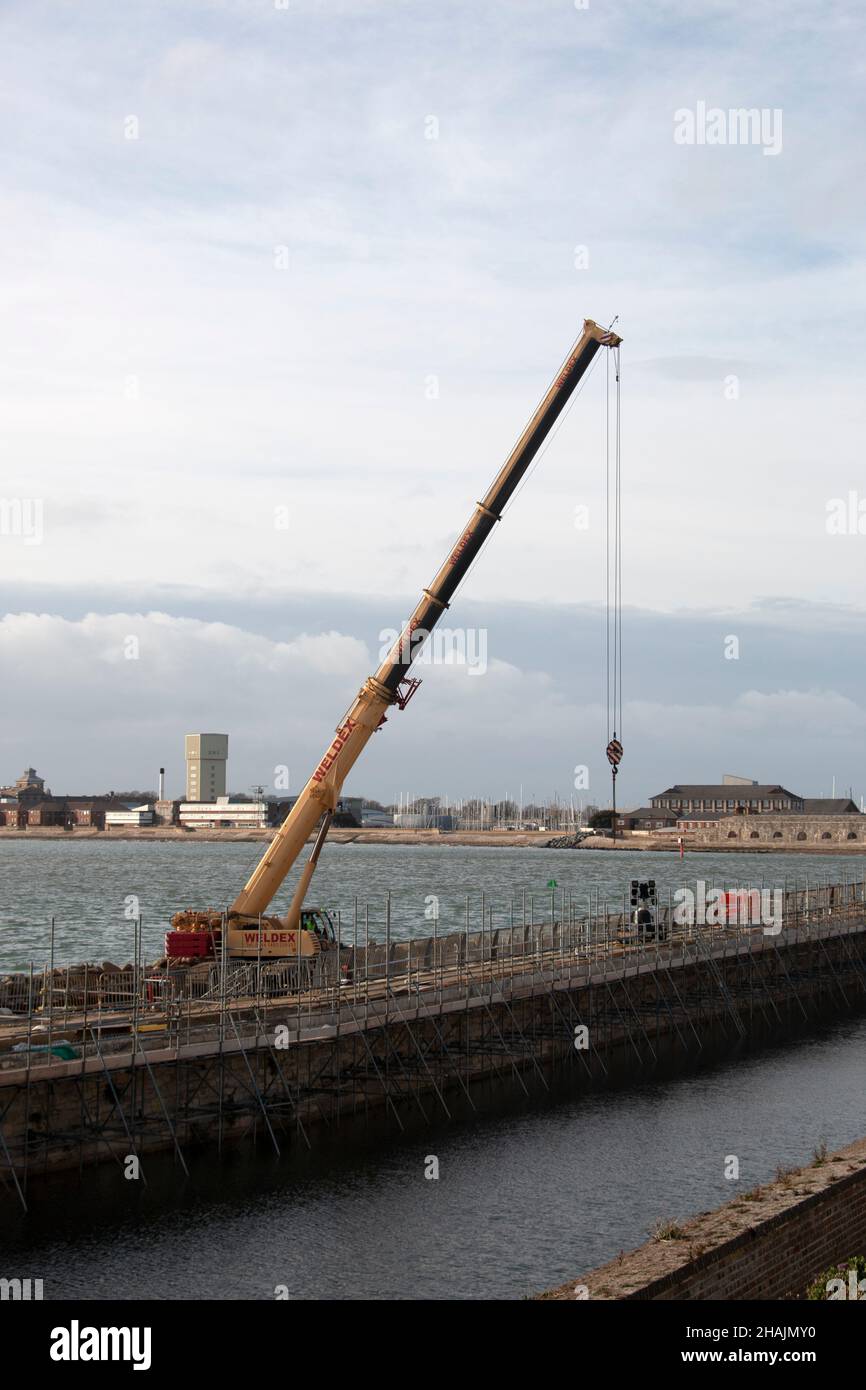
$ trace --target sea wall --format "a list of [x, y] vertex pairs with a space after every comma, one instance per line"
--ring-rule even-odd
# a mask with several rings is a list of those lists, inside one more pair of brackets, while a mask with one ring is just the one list
[[[222, 1008], [219, 1000], [167, 1009], [158, 999], [137, 1018], [134, 1042], [128, 1015], [54, 1018], [54, 1037], [64, 1036], [79, 1055], [53, 1061], [10, 1052], [0, 1055], [1, 1173], [25, 1187], [41, 1173], [174, 1147], [178, 1150], [247, 1137], [290, 1148], [347, 1121], [382, 1113], [402, 1131], [405, 1117], [452, 1116], [453, 1099], [473, 1107], [476, 1087], [498, 1081], [527, 1095], [546, 1091], [553, 1080], [583, 1087], [637, 1081], [702, 1066], [712, 1059], [799, 1034], [819, 1020], [861, 1010], [866, 1006], [866, 925], [840, 913], [775, 937], [753, 932], [657, 943], [643, 953], [611, 952], [586, 963], [567, 951], [507, 959], [507, 972], [498, 975], [497, 944], [486, 938], [484, 959], [467, 970], [441, 966], [442, 979], [413, 959], [413, 974], [385, 982], [377, 971], [367, 993], [337, 986], [315, 1010], [310, 995]], [[21, 1021], [11, 1017], [0, 1022], [10, 1041], [21, 1033]]]

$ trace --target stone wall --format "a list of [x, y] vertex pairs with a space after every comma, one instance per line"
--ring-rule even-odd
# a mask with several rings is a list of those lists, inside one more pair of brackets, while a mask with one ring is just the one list
[[[504, 994], [498, 983], [490, 992], [447, 982], [427, 999], [420, 993], [373, 996], [352, 1006], [351, 990], [344, 993], [346, 1008], [316, 1017], [285, 998], [237, 1013], [219, 1041], [219, 1013], [164, 1016], [158, 1003], [145, 1015], [147, 1050], [139, 1049], [133, 1063], [130, 1036], [103, 1037], [99, 1054], [32, 1067], [28, 1083], [24, 1057], [0, 1051], [0, 1106], [4, 1136], [0, 1176], [11, 1162], [25, 1182], [57, 1170], [152, 1151], [263, 1136], [269, 1124], [288, 1147], [348, 1122], [382, 1116], [404, 1130], [400, 1114], [433, 1118], [439, 1105], [450, 1117], [478, 1086], [472, 1105], [485, 1102], [484, 1087], [517, 1083], [523, 1094], [548, 1084], [586, 1087], [633, 1083], [708, 1063], [712, 1058], [798, 1034], [818, 1020], [866, 1008], [866, 927], [847, 919], [842, 902], [833, 918], [805, 933], [768, 937], [756, 932], [689, 954], [677, 940], [644, 957], [618, 955], [586, 972], [582, 965], [518, 971]], [[54, 1034], [80, 1043], [82, 1016], [76, 1026], [76, 1007]], [[0, 1020], [0, 1035], [7, 1045], [23, 1033], [21, 1017]], [[575, 1047], [577, 1026], [587, 1029], [588, 1049]], [[499, 948], [485, 933], [484, 959]], [[0, 1196], [16, 1200], [9, 1181]], [[277, 1047], [277, 1030], [284, 1031], [286, 1047]]]
[[722, 819], [709, 828], [683, 832], [686, 843], [694, 845], [741, 845], [745, 847], [756, 844], [785, 846], [804, 843], [816, 845], [860, 842], [866, 849], [866, 816], [859, 814], [814, 816], [790, 814], [782, 815], [758, 814], [742, 816], [733, 816]]

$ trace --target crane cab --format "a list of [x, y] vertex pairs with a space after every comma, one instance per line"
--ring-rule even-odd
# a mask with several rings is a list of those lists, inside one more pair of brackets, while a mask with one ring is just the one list
[[300, 924], [302, 931], [311, 932], [319, 943], [322, 949], [329, 949], [336, 946], [337, 939], [332, 917], [327, 911], [317, 908], [304, 908], [301, 913]]

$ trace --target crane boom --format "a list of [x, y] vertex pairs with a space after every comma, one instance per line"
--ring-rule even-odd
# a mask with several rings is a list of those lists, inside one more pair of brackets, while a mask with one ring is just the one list
[[403, 709], [419, 683], [408, 679], [411, 664], [480, 551], [518, 485], [600, 347], [617, 347], [620, 336], [587, 319], [581, 334], [485, 496], [478, 502], [469, 520], [376, 674], [368, 678], [337, 728], [334, 739], [231, 908], [229, 916], [257, 917], [267, 908], [316, 826], [322, 822], [313, 850], [300, 878], [284, 925], [296, 929], [309, 884], [347, 776], [372, 734], [380, 727], [392, 703]]

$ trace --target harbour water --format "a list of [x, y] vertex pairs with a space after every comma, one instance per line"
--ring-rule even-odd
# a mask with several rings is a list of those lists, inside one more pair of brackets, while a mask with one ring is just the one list
[[[25, 1219], [10, 1206], [3, 1221], [4, 1273], [43, 1278], [46, 1298], [271, 1299], [282, 1284], [293, 1299], [431, 1299], [518, 1298], [564, 1282], [646, 1240], [657, 1222], [682, 1219], [716, 1206], [774, 1176], [777, 1167], [807, 1163], [823, 1142], [831, 1151], [866, 1133], [866, 1020], [856, 1018], [816, 1032], [806, 1039], [677, 1079], [540, 1106], [507, 1109], [498, 1117], [392, 1139], [346, 1153], [319, 1147], [298, 1161], [243, 1149], [219, 1160], [212, 1151], [191, 1164], [191, 1179], [185, 1182], [167, 1159], [145, 1163], [150, 1186], [126, 1182], [114, 1164], [91, 1176], [83, 1192], [41, 1197]], [[725, 1159], [735, 1153], [741, 1161], [739, 1182], [724, 1179]], [[439, 1179], [424, 1178], [430, 1156], [438, 1158]]]
[[[578, 914], [607, 905], [619, 912], [631, 877], [655, 878], [661, 896], [700, 879], [710, 885], [776, 887], [851, 881], [866, 876], [866, 859], [859, 856], [689, 854], [586, 850], [330, 844], [325, 847], [308, 901], [334, 911], [347, 940], [369, 931], [371, 939], [384, 937], [387, 903], [392, 939], [431, 935], [434, 910], [440, 932], [461, 930], [469, 913], [473, 924], [480, 925], [482, 906], [486, 921], [500, 927], [522, 916], [540, 923], [565, 910]], [[121, 965], [132, 958], [135, 918], [141, 914], [143, 957], [152, 960], [162, 954], [164, 933], [175, 910], [190, 906], [222, 909], [229, 905], [264, 851], [261, 843], [196, 841], [166, 842], [123, 841], [11, 840], [0, 843], [0, 970], [40, 968], [48, 958], [50, 920], [55, 919], [55, 962], [111, 959]], [[286, 907], [297, 870], [286, 881], [274, 907]]]
[[[145, 1160], [146, 1183], [125, 1181], [117, 1164], [102, 1166], [33, 1195], [28, 1217], [6, 1202], [0, 1217], [6, 1274], [43, 1279], [46, 1298], [272, 1299], [283, 1286], [292, 1299], [519, 1298], [566, 1281], [646, 1239], [657, 1222], [686, 1219], [774, 1176], [777, 1167], [806, 1163], [823, 1143], [831, 1151], [866, 1133], [866, 1019], [855, 1016], [780, 1046], [726, 1060], [690, 1074], [577, 1097], [504, 1101], [497, 1113], [399, 1135], [371, 1133], [366, 1143], [345, 1149], [328, 1142], [278, 1158], [261, 1147], [189, 1155], [191, 1177], [184, 1180], [169, 1156]], [[441, 930], [459, 928], [467, 897], [504, 913], [527, 892], [538, 920], [549, 908], [551, 891], [618, 910], [630, 877], [654, 877], [662, 895], [684, 883], [789, 886], [859, 879], [865, 867], [859, 857], [660, 855], [655, 853], [329, 846], [320, 867], [315, 900], [338, 910], [345, 926], [360, 903], [390, 903], [393, 936], [429, 933], [428, 897], [439, 897]], [[134, 925], [125, 912], [132, 897], [143, 915], [145, 954], [158, 955], [169, 916], [179, 905], [225, 905], [259, 857], [258, 844], [16, 841], [0, 846], [2, 968], [44, 961], [49, 918], [56, 917], [56, 960], [130, 958]], [[740, 1158], [739, 1182], [725, 1179], [726, 1158]], [[436, 1157], [439, 1178], [424, 1177]]]

